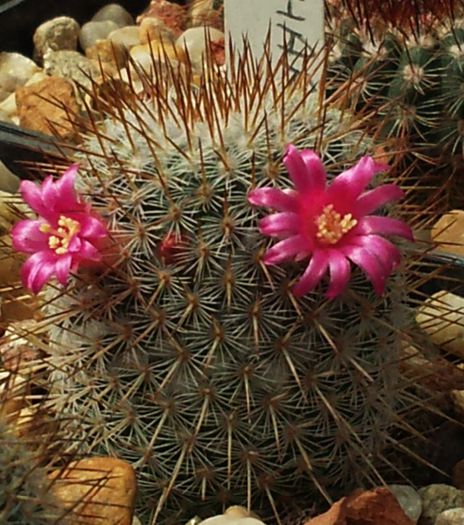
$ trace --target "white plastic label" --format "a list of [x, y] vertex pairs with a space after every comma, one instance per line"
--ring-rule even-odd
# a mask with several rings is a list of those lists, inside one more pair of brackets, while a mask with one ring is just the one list
[[[258, 59], [262, 56], [267, 37], [270, 31], [270, 48], [273, 61], [277, 61], [283, 50], [285, 41], [290, 63], [307, 46], [312, 49], [323, 43], [324, 35], [324, 0], [225, 0], [224, 4], [225, 12], [225, 27], [226, 35], [232, 39], [235, 50], [239, 53], [243, 50], [243, 42], [244, 36], [249, 43], [254, 56]], [[294, 68], [298, 71], [300, 59], [295, 59]]]

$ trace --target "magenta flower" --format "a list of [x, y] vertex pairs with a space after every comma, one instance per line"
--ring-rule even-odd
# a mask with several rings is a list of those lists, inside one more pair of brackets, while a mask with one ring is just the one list
[[12, 231], [13, 245], [16, 250], [31, 254], [21, 269], [21, 275], [24, 286], [37, 294], [49, 279], [54, 275], [61, 284], [67, 283], [70, 271], [75, 271], [82, 264], [99, 262], [102, 258], [101, 243], [108, 235], [107, 230], [101, 219], [91, 209], [90, 205], [82, 201], [74, 188], [78, 165], [73, 165], [55, 183], [50, 175], [45, 179], [40, 187], [30, 181], [22, 181], [20, 188], [23, 199], [39, 217], [34, 220], [22, 220], [15, 225]]
[[348, 284], [351, 274], [350, 261], [361, 268], [372, 283], [377, 294], [382, 295], [388, 278], [400, 260], [400, 252], [393, 244], [380, 235], [396, 235], [412, 240], [413, 236], [410, 227], [402, 221], [393, 218], [371, 215], [379, 207], [403, 196], [401, 189], [394, 184], [385, 184], [365, 192], [366, 187], [377, 173], [388, 170], [388, 166], [374, 161], [371, 157], [365, 156], [353, 167], [338, 175], [328, 186], [325, 170], [321, 160], [313, 150], [298, 151], [295, 146], [289, 145], [285, 154], [284, 163], [295, 186], [295, 190], [282, 190], [270, 187], [255, 189], [250, 192], [248, 199], [251, 204], [271, 208], [277, 211], [261, 220], [259, 226], [261, 233], [280, 240], [265, 253], [264, 264], [278, 264], [292, 259], [297, 261], [309, 258], [308, 266], [292, 291], [298, 297], [310, 292], [329, 270], [330, 280], [327, 296], [333, 298], [341, 294]]

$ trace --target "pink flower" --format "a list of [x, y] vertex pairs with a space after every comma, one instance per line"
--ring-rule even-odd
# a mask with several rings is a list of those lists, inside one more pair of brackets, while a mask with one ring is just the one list
[[24, 286], [37, 294], [49, 279], [54, 275], [61, 284], [67, 283], [70, 271], [75, 271], [81, 264], [99, 262], [103, 258], [99, 248], [103, 239], [107, 237], [107, 230], [102, 221], [91, 209], [90, 205], [82, 201], [74, 188], [78, 165], [73, 165], [55, 183], [50, 175], [45, 179], [40, 187], [30, 181], [22, 181], [20, 189], [24, 200], [39, 217], [34, 220], [22, 220], [15, 225], [12, 231], [13, 245], [16, 250], [31, 254], [22, 267], [21, 274]]
[[311, 150], [299, 151], [291, 144], [285, 154], [284, 163], [295, 186], [295, 190], [284, 190], [268, 187], [252, 190], [247, 198], [251, 204], [271, 208], [278, 211], [260, 220], [259, 228], [262, 234], [279, 239], [264, 255], [265, 264], [278, 264], [292, 259], [297, 261], [310, 258], [307, 268], [292, 291], [298, 297], [310, 292], [329, 270], [330, 280], [327, 296], [333, 298], [341, 294], [348, 284], [351, 274], [350, 261], [361, 268], [372, 283], [377, 294], [383, 293], [387, 279], [400, 261], [400, 252], [393, 244], [380, 235], [394, 235], [413, 240], [412, 230], [405, 222], [393, 218], [371, 215], [378, 208], [403, 196], [401, 189], [394, 184], [385, 184], [365, 192], [366, 187], [377, 173], [389, 170], [387, 165], [376, 163], [371, 157], [365, 156], [355, 166], [335, 177], [331, 184], [327, 185], [325, 169], [319, 156]]

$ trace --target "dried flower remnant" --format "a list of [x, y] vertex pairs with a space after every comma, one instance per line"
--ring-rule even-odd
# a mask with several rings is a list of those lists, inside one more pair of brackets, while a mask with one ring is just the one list
[[71, 271], [76, 271], [80, 265], [102, 261], [101, 244], [108, 234], [107, 230], [102, 220], [92, 209], [90, 205], [82, 200], [75, 190], [75, 181], [79, 166], [73, 165], [56, 181], [49, 175], [39, 187], [31, 181], [23, 181], [20, 188], [23, 199], [38, 216], [38, 219], [26, 219], [17, 223], [12, 230], [13, 245], [16, 250], [30, 255], [22, 267], [21, 274], [24, 286], [37, 294], [49, 279], [55, 276], [62, 285], [66, 284]]
[[351, 275], [350, 262], [360, 267], [372, 283], [377, 294], [382, 295], [387, 280], [401, 258], [398, 248], [380, 235], [394, 235], [413, 240], [412, 231], [406, 223], [394, 218], [369, 215], [380, 207], [403, 196], [402, 190], [394, 184], [385, 184], [368, 191], [364, 191], [375, 175], [388, 170], [388, 166], [374, 161], [371, 157], [365, 156], [355, 166], [335, 177], [331, 184], [327, 186], [326, 173], [321, 160], [313, 150], [298, 150], [291, 144], [285, 154], [284, 163], [295, 186], [295, 190], [283, 190], [268, 187], [252, 190], [248, 196], [250, 204], [272, 208], [278, 211], [260, 220], [259, 228], [263, 234], [280, 240], [265, 253], [264, 260], [266, 264], [278, 264], [292, 259], [297, 261], [309, 258], [309, 264], [293, 291], [296, 296], [302, 296], [313, 290], [328, 270], [330, 274], [330, 284], [326, 295], [331, 299], [341, 294], [348, 284]]

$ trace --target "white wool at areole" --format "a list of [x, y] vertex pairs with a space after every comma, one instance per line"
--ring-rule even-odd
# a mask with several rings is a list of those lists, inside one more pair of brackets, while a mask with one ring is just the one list
[[[282, 52], [284, 40], [291, 59], [298, 56], [306, 45], [312, 48], [323, 42], [324, 32], [324, 0], [225, 0], [224, 4], [225, 14], [225, 33], [231, 38], [236, 49], [240, 52], [243, 48], [243, 36], [249, 41], [251, 49], [256, 57], [261, 57], [269, 31], [271, 36], [271, 51], [274, 62], [278, 59]], [[295, 70], [299, 70], [299, 62], [297, 58], [294, 65]]]

